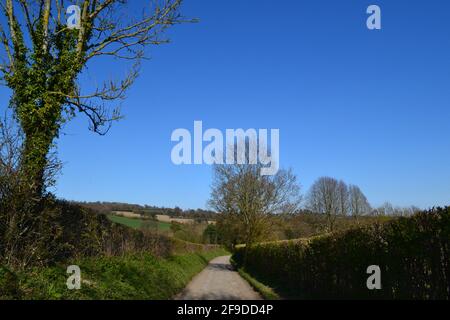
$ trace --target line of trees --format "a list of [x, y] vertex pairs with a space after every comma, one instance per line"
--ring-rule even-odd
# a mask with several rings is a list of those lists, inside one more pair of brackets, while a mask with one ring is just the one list
[[231, 248], [238, 244], [249, 246], [257, 242], [274, 240], [275, 233], [280, 231], [280, 225], [293, 221], [304, 212], [322, 216], [326, 219], [315, 219], [316, 223], [321, 221], [320, 231], [328, 233], [357, 225], [364, 225], [380, 216], [408, 216], [420, 211], [418, 207], [410, 207], [404, 208], [394, 207], [388, 202], [377, 208], [373, 208], [360, 187], [331, 177], [321, 177], [316, 180], [308, 191], [304, 202], [300, 190], [300, 186], [296, 177], [291, 170], [281, 170], [274, 176], [264, 177], [259, 174], [260, 165], [245, 164], [241, 165], [219, 165], [214, 168], [214, 175], [209, 205], [219, 213], [217, 221], [217, 230], [220, 240]]
[[327, 231], [332, 232], [334, 229], [335, 222], [338, 215], [346, 216], [351, 214], [356, 220], [358, 216], [368, 214], [372, 211], [372, 209], [366, 197], [359, 187], [355, 185], [347, 185], [344, 181], [329, 177], [322, 177], [317, 179], [311, 187], [307, 197], [306, 207], [314, 212], [326, 215], [327, 219]]

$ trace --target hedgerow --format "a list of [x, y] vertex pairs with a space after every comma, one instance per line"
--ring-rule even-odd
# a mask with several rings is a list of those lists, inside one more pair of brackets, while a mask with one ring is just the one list
[[[23, 269], [32, 266], [46, 266], [76, 258], [107, 256], [119, 256], [136, 253], [148, 253], [158, 257], [167, 257], [173, 254], [180, 254], [210, 250], [219, 247], [214, 245], [206, 245], [190, 243], [176, 239], [147, 230], [135, 230], [122, 225], [111, 222], [107, 217], [94, 211], [66, 201], [49, 199], [45, 201], [45, 206], [41, 214], [39, 224], [27, 238], [7, 237], [13, 233], [0, 231], [0, 265], [6, 265], [15, 269]], [[8, 214], [0, 210], [0, 221], [5, 221], [2, 216]]]
[[[274, 288], [286, 298], [317, 299], [450, 299], [450, 207], [421, 212], [411, 217], [404, 217], [385, 223], [378, 223], [368, 226], [305, 240], [258, 244], [248, 249], [245, 270], [263, 282]], [[382, 290], [368, 290], [366, 283], [368, 276], [367, 267], [371, 265], [378, 265], [381, 270]], [[245, 247], [237, 247], [233, 257], [234, 261], [241, 267], [244, 263]]]

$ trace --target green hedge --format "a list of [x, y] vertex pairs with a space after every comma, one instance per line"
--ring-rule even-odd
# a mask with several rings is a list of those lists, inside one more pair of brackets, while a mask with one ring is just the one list
[[[384, 224], [375, 224], [370, 226], [308, 240], [288, 241], [255, 245], [248, 250], [245, 270], [275, 289], [287, 298], [318, 299], [449, 299], [450, 295], [450, 206], [444, 209], [440, 208], [420, 213], [408, 218], [400, 218]], [[366, 284], [369, 275], [365, 272], [370, 265], [380, 265], [382, 290], [368, 290]], [[245, 247], [239, 247], [234, 254], [233, 259], [239, 266], [243, 265]]]

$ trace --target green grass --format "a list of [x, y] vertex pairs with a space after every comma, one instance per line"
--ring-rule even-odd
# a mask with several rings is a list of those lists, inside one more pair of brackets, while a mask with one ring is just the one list
[[[165, 300], [171, 298], [182, 290], [190, 280], [206, 266], [209, 260], [219, 256], [229, 254], [223, 249], [216, 249], [211, 251], [172, 256], [165, 259], [155, 257], [149, 254], [131, 255], [120, 257], [105, 257], [84, 259], [70, 263], [77, 265], [81, 268], [82, 286], [81, 290], [68, 290], [66, 286], [67, 277], [65, 264], [41, 269], [30, 270], [25, 273], [14, 274], [8, 277], [8, 284], [11, 288], [15, 288], [13, 293], [15, 299], [46, 300], [56, 300], [60, 299], [69, 300], [126, 300], [130, 299], [143, 300]], [[2, 293], [0, 298], [11, 298], [12, 294]]]
[[171, 223], [164, 222], [158, 221], [158, 230], [170, 230], [171, 226]]
[[[113, 222], [121, 224], [135, 229], [139, 229], [143, 227], [145, 220], [141, 219], [123, 217], [114, 215], [108, 215], [109, 220]], [[171, 224], [166, 222], [162, 222], [158, 221], [157, 223], [158, 229], [162, 231], [166, 230], [170, 230]]]
[[108, 218], [113, 222], [120, 224], [136, 229], [138, 229], [142, 227], [143, 220], [139, 219], [129, 218], [118, 216], [112, 215], [108, 215]]
[[238, 273], [257, 291], [262, 295], [264, 299], [269, 300], [280, 300], [281, 298], [273, 289], [265, 285], [254, 278], [247, 273], [245, 272], [243, 268], [239, 268], [241, 269], [238, 269]]

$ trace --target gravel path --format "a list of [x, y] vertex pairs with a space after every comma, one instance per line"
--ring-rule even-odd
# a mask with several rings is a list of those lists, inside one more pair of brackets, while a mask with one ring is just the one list
[[195, 277], [181, 293], [174, 298], [177, 300], [258, 300], [262, 299], [260, 295], [235, 271], [230, 263], [230, 256], [224, 256], [213, 259], [205, 269]]

